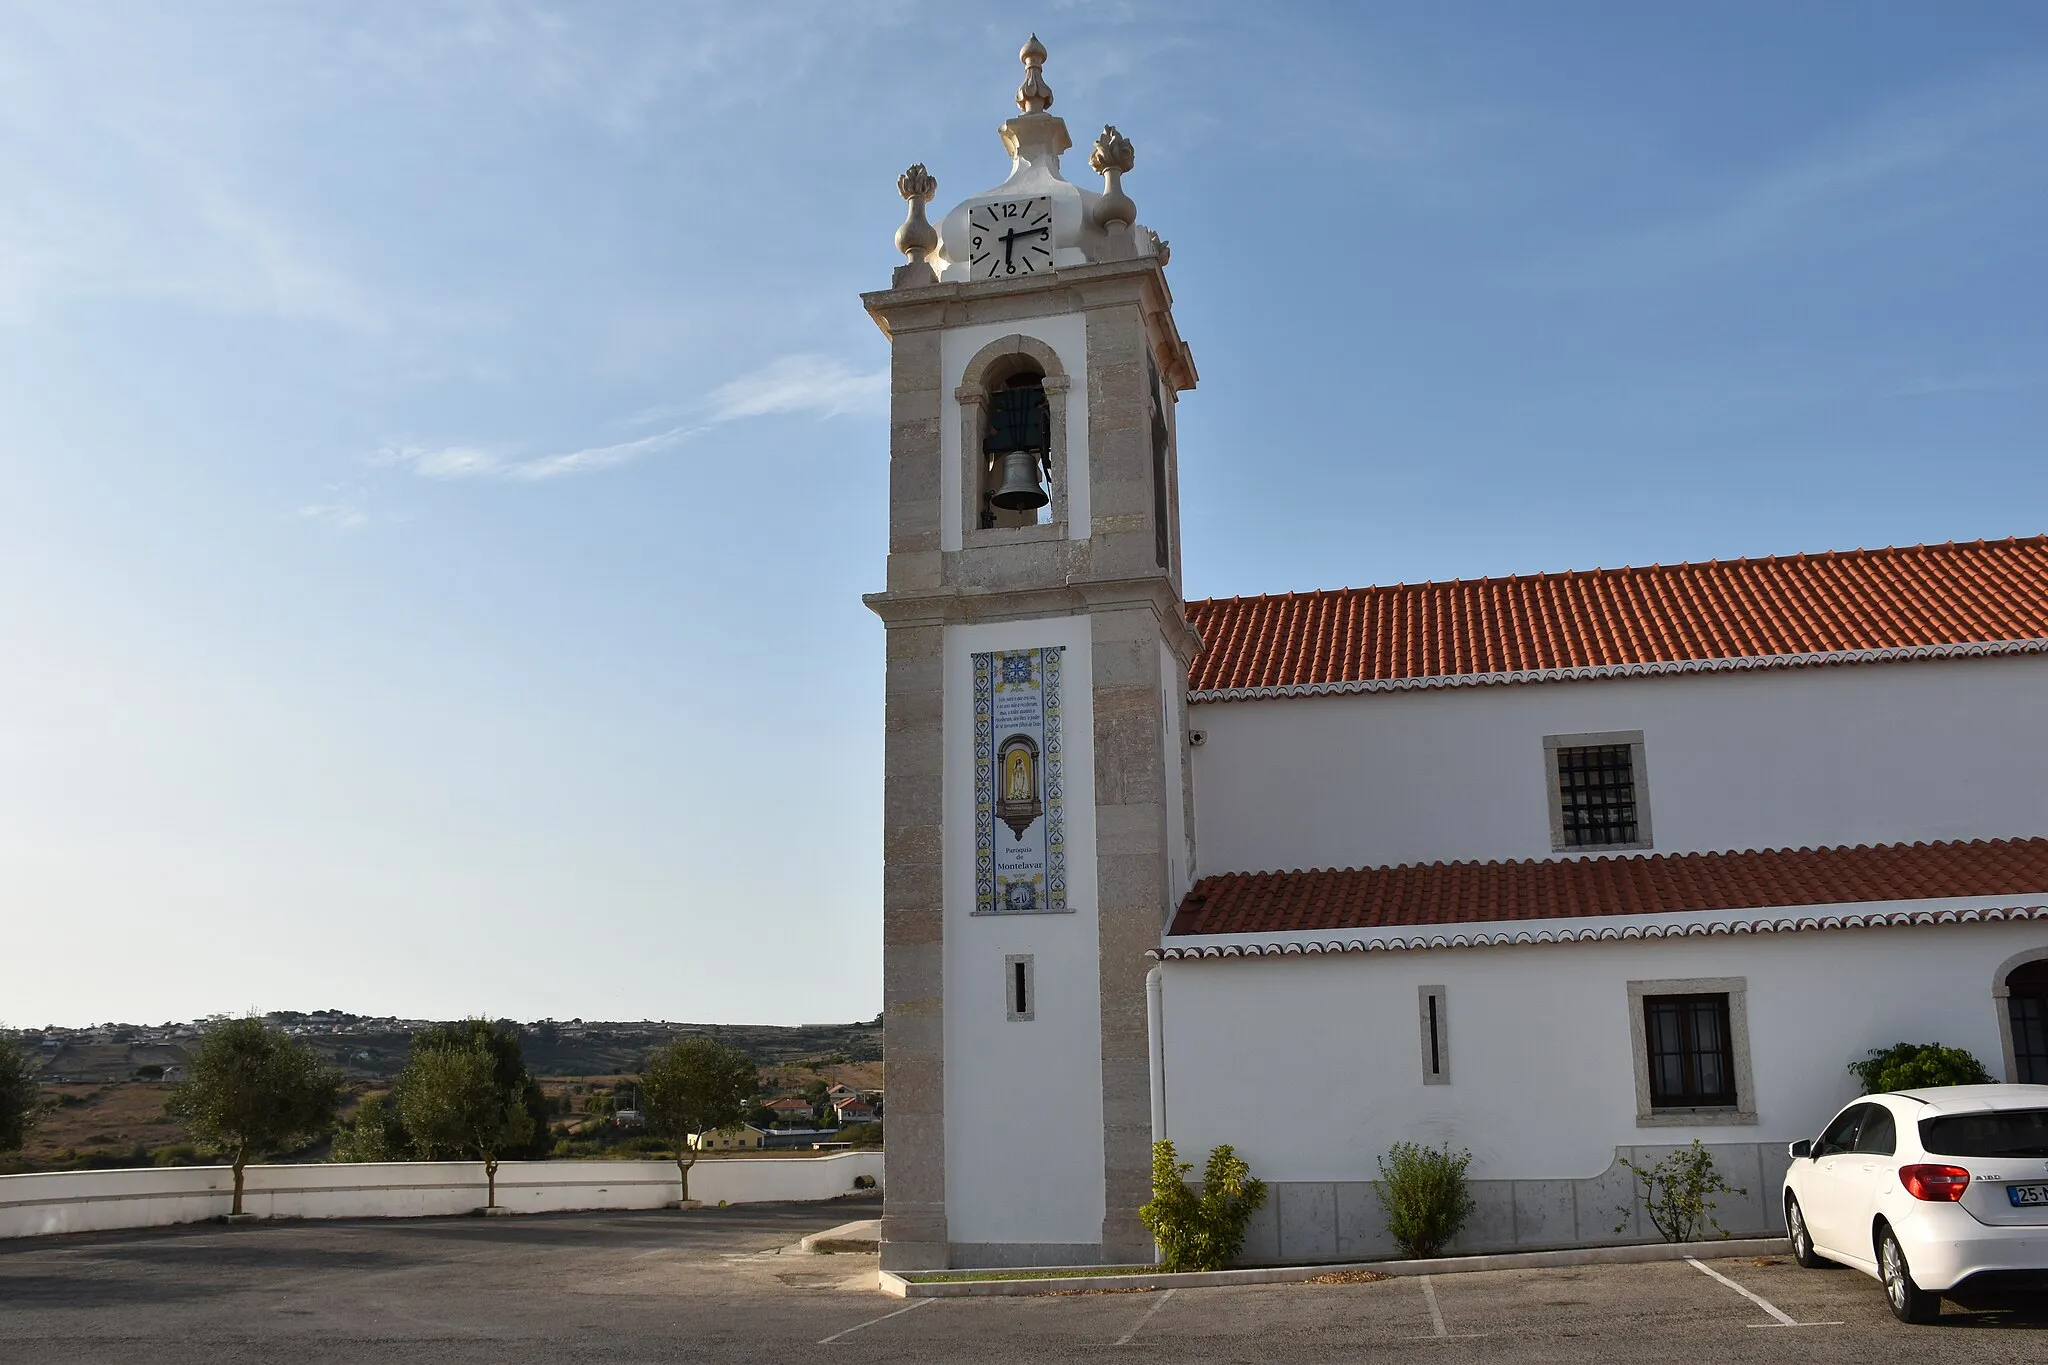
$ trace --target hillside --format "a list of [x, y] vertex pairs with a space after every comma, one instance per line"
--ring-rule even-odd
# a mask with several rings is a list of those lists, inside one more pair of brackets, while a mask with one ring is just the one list
[[[880, 1062], [883, 1031], [880, 1019], [862, 1023], [791, 1026], [690, 1024], [661, 1021], [617, 1022], [549, 1021], [517, 1024], [529, 1070], [538, 1077], [611, 1076], [639, 1072], [650, 1049], [674, 1038], [704, 1034], [744, 1050], [764, 1069], [810, 1062], [832, 1065]], [[153, 1029], [119, 1026], [24, 1035], [21, 1040], [38, 1060], [38, 1075], [47, 1082], [106, 1083], [131, 1079], [140, 1067], [181, 1064], [196, 1041], [196, 1028], [188, 1025]], [[413, 1032], [426, 1023], [328, 1013], [315, 1015], [279, 1011], [267, 1019], [309, 1044], [352, 1079], [383, 1080], [395, 1076], [406, 1061]]]

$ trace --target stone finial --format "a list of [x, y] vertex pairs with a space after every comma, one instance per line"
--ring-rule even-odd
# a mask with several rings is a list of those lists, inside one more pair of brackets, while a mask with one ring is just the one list
[[1049, 109], [1054, 101], [1053, 93], [1044, 78], [1042, 70], [1048, 52], [1034, 33], [1020, 51], [1020, 60], [1027, 71], [1016, 95], [1016, 103], [1020, 111], [1026, 114], [1040, 113]]
[[911, 165], [897, 180], [898, 193], [909, 203], [906, 220], [897, 230], [894, 240], [897, 249], [908, 257], [912, 263], [922, 262], [939, 244], [938, 232], [927, 220], [925, 206], [935, 195], [938, 183], [921, 162]]
[[1133, 168], [1135, 159], [1134, 145], [1112, 125], [1106, 125], [1091, 151], [1089, 165], [1104, 177], [1104, 191], [1092, 208], [1095, 223], [1106, 230], [1114, 226], [1127, 226], [1135, 222], [1136, 206], [1121, 187], [1121, 176]]
[[1106, 175], [1112, 172], [1127, 173], [1133, 169], [1135, 160], [1134, 145], [1113, 125], [1106, 125], [1091, 152], [1089, 165], [1097, 172]]

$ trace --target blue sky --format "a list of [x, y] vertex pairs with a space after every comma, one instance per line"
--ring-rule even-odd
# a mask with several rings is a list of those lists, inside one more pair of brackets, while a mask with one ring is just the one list
[[1188, 592], [1197, 596], [2032, 533], [2047, 529], [2048, 14], [2035, 4], [1053, 5], [975, 9], [901, 5], [103, 4], [7, 3], [0, 41], [0, 1020], [19, 1026], [264, 1008], [797, 1022], [871, 1016], [879, 1009], [880, 626], [858, 602], [884, 571], [885, 347], [855, 295], [887, 283], [903, 165], [927, 161], [946, 204], [998, 182], [1018, 43], [1035, 26], [1058, 103], [1084, 148], [1103, 121], [1134, 139], [1139, 216], [1172, 241], [1177, 314], [1203, 374], [1180, 414]]

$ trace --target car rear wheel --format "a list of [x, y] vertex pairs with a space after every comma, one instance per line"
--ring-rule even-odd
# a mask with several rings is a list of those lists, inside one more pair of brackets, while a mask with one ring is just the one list
[[1796, 1196], [1788, 1196], [1786, 1203], [1786, 1219], [1787, 1233], [1795, 1260], [1802, 1268], [1813, 1269], [1822, 1268], [1829, 1263], [1817, 1254], [1800, 1205]]
[[1923, 1290], [1914, 1282], [1902, 1247], [1889, 1226], [1880, 1229], [1878, 1253], [1881, 1282], [1894, 1315], [1904, 1323], [1925, 1324], [1935, 1321], [1940, 1311], [1940, 1295]]

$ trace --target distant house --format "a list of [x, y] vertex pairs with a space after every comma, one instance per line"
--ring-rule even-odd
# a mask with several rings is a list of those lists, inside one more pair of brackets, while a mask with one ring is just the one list
[[612, 1121], [615, 1126], [622, 1128], [638, 1128], [644, 1126], [644, 1116], [638, 1109], [618, 1109], [612, 1116]]
[[814, 1116], [811, 1104], [802, 1098], [784, 1096], [767, 1101], [762, 1107], [768, 1110], [776, 1124], [810, 1123]]
[[857, 1094], [834, 1100], [833, 1105], [836, 1120], [842, 1126], [857, 1123], [873, 1123], [877, 1116], [876, 1110], [868, 1100]]
[[690, 1142], [691, 1148], [701, 1151], [714, 1151], [759, 1149], [767, 1146], [767, 1132], [751, 1125], [742, 1125], [691, 1136]]

